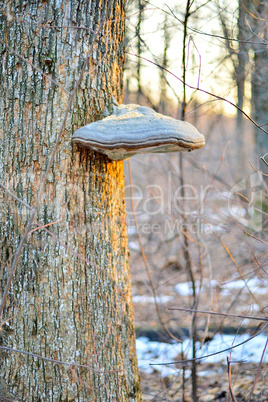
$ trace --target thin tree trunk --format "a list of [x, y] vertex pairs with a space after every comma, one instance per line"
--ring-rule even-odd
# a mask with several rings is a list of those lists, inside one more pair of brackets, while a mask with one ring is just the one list
[[[104, 107], [110, 103], [112, 94], [121, 102], [124, 55], [124, 0], [83, 1], [73, 0], [26, 2], [14, 0], [3, 9], [0, 18], [0, 49], [1, 53], [0, 76], [1, 97], [0, 102], [0, 179], [9, 191], [31, 207], [35, 204], [41, 180], [51, 155], [66, 109], [69, 97], [78, 79], [101, 21], [107, 19], [96, 40], [92, 54], [70, 110], [37, 213], [36, 222], [46, 225], [51, 234], [43, 229], [34, 230], [28, 237], [19, 260], [3, 314], [0, 345], [64, 362], [88, 365], [89, 368], [57, 364], [29, 355], [0, 350], [0, 397], [12, 397], [25, 401], [111, 401], [140, 401], [141, 397], [135, 347], [135, 336], [130, 286], [124, 193], [123, 162], [111, 162], [107, 157], [72, 146], [71, 134], [78, 127], [100, 118]], [[9, 269], [31, 213], [30, 209], [1, 190], [0, 230], [1, 290], [5, 288]], [[64, 87], [67, 93], [52, 81]]]
[[[267, 45], [263, 44], [268, 41], [268, 6], [267, 2], [258, 0], [253, 2], [254, 7], [253, 14], [256, 18], [252, 18], [252, 28], [255, 33], [253, 40], [254, 40], [253, 50], [254, 52], [254, 63], [252, 75], [252, 110], [253, 118], [260, 125], [268, 131], [268, 56]], [[268, 152], [268, 135], [256, 127], [255, 130], [255, 148], [258, 159], [266, 153]], [[268, 171], [264, 164], [261, 167], [264, 171]]]
[[[243, 4], [239, 3], [238, 28], [239, 50], [237, 54], [237, 64], [235, 72], [235, 79], [237, 86], [237, 106], [241, 109], [243, 109], [245, 89], [246, 69], [246, 65], [248, 61], [248, 45], [244, 42], [247, 38], [249, 32], [246, 26], [246, 21], [247, 13], [245, 9], [247, 2], [243, 2]], [[237, 108], [237, 117], [236, 119], [237, 127], [241, 129], [242, 123], [242, 119], [243, 115]]]
[[160, 70], [160, 98], [159, 105], [161, 113], [166, 114], [167, 104], [167, 88], [166, 71], [165, 71], [168, 67], [168, 59], [167, 54], [170, 44], [170, 36], [168, 27], [168, 23], [167, 14], [165, 15], [164, 24], [164, 46], [162, 60], [161, 66], [164, 68]]
[[237, 85], [237, 108], [236, 123], [236, 130], [237, 158], [238, 166], [237, 172], [241, 172], [242, 176], [245, 171], [247, 163], [244, 148], [244, 121], [242, 112], [239, 110], [240, 109], [243, 110], [244, 102], [245, 92], [246, 70], [248, 62], [248, 55], [249, 45], [243, 41], [247, 40], [249, 33], [248, 27], [246, 25], [247, 12], [246, 9], [249, 5], [249, 0], [242, 2], [244, 3], [239, 2], [238, 29], [239, 50], [237, 54], [237, 63], [235, 63], [235, 81]]
[[139, 0], [138, 3], [138, 21], [136, 29], [137, 43], [137, 57], [138, 55], [137, 62], [137, 83], [138, 87], [137, 94], [137, 101], [140, 105], [141, 101], [142, 92], [141, 73], [141, 58], [140, 58], [142, 51], [141, 30], [141, 28], [143, 20], [143, 14], [145, 5], [143, 1]]
[[[186, 87], [186, 74], [187, 70], [186, 61], [186, 43], [188, 35], [188, 25], [189, 19], [191, 15], [191, 7], [193, 3], [189, 0], [187, 0], [185, 13], [184, 18], [183, 48], [182, 60], [183, 78], [183, 97], [181, 113], [181, 119], [185, 121], [186, 110], [187, 106]], [[193, 295], [192, 302], [193, 300], [193, 309], [197, 309], [197, 304], [198, 302], [196, 292], [196, 287], [191, 256], [189, 250], [189, 243], [187, 233], [187, 216], [183, 213], [182, 215], [183, 223], [186, 224], [185, 230], [183, 234], [183, 252], [185, 263], [185, 269], [192, 285]], [[191, 329], [192, 351], [193, 357], [191, 374], [192, 392], [192, 401], [195, 402], [198, 400], [197, 391], [197, 370], [195, 356], [196, 358], [197, 326], [197, 318], [195, 313], [193, 313], [191, 323]], [[181, 153], [179, 158], [180, 174], [181, 172], [180, 180], [181, 194], [182, 200], [185, 196], [184, 181], [185, 174], [184, 173], [184, 161], [183, 156]], [[183, 207], [184, 210], [184, 204]]]

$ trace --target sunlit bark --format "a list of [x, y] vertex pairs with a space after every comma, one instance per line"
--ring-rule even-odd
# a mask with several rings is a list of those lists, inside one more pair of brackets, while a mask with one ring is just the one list
[[[53, 363], [24, 354], [0, 350], [1, 396], [28, 401], [107, 401], [111, 400], [137, 401], [141, 399], [135, 348], [135, 337], [131, 298], [124, 198], [123, 162], [112, 162], [103, 156], [72, 146], [71, 135], [76, 128], [99, 118], [104, 108], [111, 100], [111, 95], [121, 102], [124, 55], [124, 0], [104, 0], [23, 2], [14, 0], [0, 11], [0, 49], [1, 53], [0, 76], [1, 97], [0, 102], [0, 181], [13, 193], [31, 207], [35, 204], [40, 184], [64, 116], [70, 93], [74, 88], [101, 21], [105, 16], [106, 22], [97, 38], [92, 54], [70, 110], [37, 214], [36, 220], [47, 227], [54, 237], [44, 230], [38, 229], [30, 234], [24, 246], [4, 311], [0, 342], [0, 346], [6, 346], [48, 358], [90, 366], [90, 369]], [[1, 290], [5, 288], [8, 271], [30, 215], [30, 210], [1, 190], [0, 230], [1, 254]], [[54, 84], [59, 83], [66, 91]]]

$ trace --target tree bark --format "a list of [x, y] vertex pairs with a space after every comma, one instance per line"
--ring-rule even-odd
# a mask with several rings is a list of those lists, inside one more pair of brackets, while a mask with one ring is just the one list
[[[254, 8], [253, 13], [254, 17], [251, 21], [251, 26], [255, 34], [253, 38], [254, 63], [253, 67], [251, 87], [252, 87], [252, 111], [253, 119], [261, 126], [268, 131], [268, 53], [267, 49], [268, 31], [268, 4], [264, 1], [256, 0], [253, 2]], [[259, 158], [268, 152], [268, 135], [263, 132], [259, 128], [255, 127], [255, 147], [256, 153]], [[263, 163], [261, 167], [263, 171], [268, 172], [267, 168]]]
[[[71, 136], [75, 129], [100, 118], [105, 106], [109, 105], [112, 94], [120, 102], [122, 98], [122, 82], [124, 59], [124, 0], [70, 0], [25, 2], [15, 0], [3, 6], [0, 18], [0, 87], [1, 91], [0, 106], [0, 180], [10, 192], [32, 208], [35, 204], [39, 188], [63, 120], [70, 95], [79, 77], [94, 38], [98, 34], [91, 56], [69, 112], [36, 216], [35, 230], [41, 224], [50, 226], [33, 231], [28, 237], [19, 260], [4, 311], [0, 336], [0, 346], [9, 347], [31, 354], [14, 353], [7, 350], [0, 350], [0, 398], [12, 396], [23, 401], [141, 401], [141, 396], [135, 346], [135, 336], [131, 295], [124, 196], [124, 175], [122, 162], [111, 162], [108, 158], [72, 145]], [[24, 233], [31, 211], [28, 207], [16, 200], [7, 192], [1, 190], [0, 230], [1, 258], [0, 284], [3, 292], [16, 249]], [[90, 366], [86, 367], [69, 366], [35, 357], [31, 353], [50, 359]], [[105, 21], [101, 33], [96, 33], [104, 17]]]

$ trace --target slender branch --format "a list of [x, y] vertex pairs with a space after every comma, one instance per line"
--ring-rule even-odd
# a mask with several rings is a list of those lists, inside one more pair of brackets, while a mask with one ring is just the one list
[[185, 308], [181, 308], [173, 307], [175, 308], [170, 307], [172, 308], [168, 308], [168, 310], [174, 310], [185, 311], [201, 313], [212, 315], [216, 315], [220, 316], [229, 317], [248, 319], [256, 320], [261, 321], [268, 321], [268, 318], [251, 316], [234, 314], [230, 314], [217, 312], [211, 311], [201, 310]]
[[70, 363], [45, 357], [40, 355], [29, 352], [23, 351], [24, 350], [19, 350], [9, 347], [0, 346], [0, 350], [10, 351], [10, 352], [23, 354], [26, 355], [41, 359], [52, 363], [60, 364], [73, 367], [76, 367], [89, 369], [101, 375], [101, 373], [111, 373], [122, 372], [122, 370], [107, 370], [103, 371], [95, 369], [89, 365], [84, 365], [72, 362]]
[[108, 340], [109, 335], [110, 335], [111, 324], [110, 322], [108, 333], [107, 333], [105, 341], [101, 349], [97, 354], [96, 349], [96, 344], [95, 340], [96, 336], [96, 332], [94, 329], [93, 340], [93, 347], [94, 359], [96, 363], [98, 370], [98, 371], [100, 374], [101, 379], [104, 386], [109, 397], [113, 402], [113, 399], [111, 395], [103, 377], [101, 373], [98, 361], [98, 356], [101, 351], [105, 345]]
[[[194, 90], [199, 91], [215, 98], [215, 99], [223, 101], [229, 104], [240, 111], [245, 117], [249, 120], [257, 127], [266, 134], [268, 134], [268, 132], [264, 129], [256, 122], [242, 109], [229, 100], [223, 97], [214, 94], [210, 92], [183, 82], [184, 81], [175, 74], [169, 70], [163, 67], [157, 63], [150, 60], [144, 57], [140, 56], [140, 58], [152, 64], [161, 69], [162, 69], [177, 79], [183, 84], [184, 84], [189, 88]], [[134, 53], [126, 52], [127, 54], [131, 56], [137, 57], [139, 56]]]
[[260, 157], [260, 158], [268, 167], [268, 163], [265, 158], [268, 154], [267, 152], [264, 156]]
[[5, 46], [8, 50], [9, 52], [14, 54], [26, 63], [28, 64], [35, 70], [48, 80], [61, 89], [66, 93], [69, 95], [71, 94], [60, 84], [56, 81], [49, 75], [45, 74], [42, 70], [37, 67], [32, 63], [17, 52], [7, 44], [7, 43], [0, 39], [0, 43]]
[[[39, 221], [35, 222], [38, 224], [38, 229], [44, 230], [47, 234], [51, 236], [52, 238], [69, 252], [73, 255], [74, 255], [86, 264], [87, 264], [93, 267], [101, 272], [114, 284], [122, 298], [125, 299], [125, 296], [121, 289], [117, 283], [117, 281], [108, 274], [106, 269], [103, 269], [98, 265], [91, 261], [87, 259], [67, 245], [62, 242], [56, 235], [47, 229], [46, 225], [42, 225]], [[1, 188], [7, 192], [10, 196], [23, 205], [32, 212], [34, 210], [31, 206], [16, 196], [16, 195], [11, 192], [0, 182], [0, 188]]]
[[266, 343], [264, 348], [262, 354], [258, 367], [254, 382], [253, 386], [252, 387], [250, 395], [248, 400], [250, 401], [253, 395], [254, 390], [257, 382], [261, 367], [266, 351], [268, 344], [268, 336], [266, 342]]
[[268, 322], [265, 326], [254, 335], [248, 338], [247, 340], [243, 341], [240, 343], [227, 348], [204, 356], [197, 357], [194, 359], [189, 359], [178, 361], [171, 362], [165, 363], [151, 363], [150, 365], [152, 366], [165, 365], [182, 364], [190, 362], [192, 362], [192, 360], [195, 360], [200, 361], [209, 357], [217, 355], [231, 350], [249, 342], [256, 337], [262, 333], [268, 326]]
[[231, 362], [228, 357], [227, 355], [227, 366], [228, 374], [229, 390], [230, 394], [233, 402], [237, 402], [237, 400], [234, 394], [232, 386], [231, 368]]
[[[215, 34], [211, 34], [200, 30], [189, 26], [187, 28], [195, 33], [207, 36], [216, 38], [221, 39], [225, 41], [228, 40], [228, 41], [232, 41], [240, 43], [247, 43], [251, 44], [255, 42], [252, 41], [236, 39], [238, 38], [232, 38]], [[170, 12], [174, 18], [178, 20], [182, 25], [184, 22], [176, 16], [172, 10], [167, 6]], [[267, 44], [267, 42], [265, 41], [261, 41], [258, 43], [266, 46]]]
[[133, 187], [131, 169], [131, 165], [130, 160], [128, 160], [129, 174], [130, 185], [131, 193], [131, 203], [134, 219], [137, 232], [138, 241], [140, 246], [141, 252], [145, 266], [153, 296], [157, 315], [160, 322], [166, 333], [174, 340], [178, 342], [182, 342], [182, 341], [175, 337], [170, 331], [165, 323], [163, 322], [157, 301], [157, 298], [151, 275], [148, 264], [147, 260], [143, 247], [139, 231], [139, 227], [135, 210], [133, 199]]

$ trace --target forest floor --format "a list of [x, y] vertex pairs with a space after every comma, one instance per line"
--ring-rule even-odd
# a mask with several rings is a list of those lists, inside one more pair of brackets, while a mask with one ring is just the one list
[[[266, 276], [261, 273], [247, 282], [249, 286], [241, 286], [241, 279], [234, 275], [232, 282], [226, 268], [220, 274], [215, 282], [208, 284], [203, 272], [203, 284], [199, 294], [198, 310], [233, 313], [234, 317], [213, 316], [199, 312], [196, 317], [196, 327], [197, 351], [201, 344], [209, 344], [219, 334], [228, 334], [232, 336], [234, 345], [240, 343], [242, 335], [253, 336], [263, 328], [263, 322], [248, 318], [242, 318], [237, 316], [265, 317], [264, 311], [268, 298], [268, 289]], [[156, 287], [156, 305], [149, 285], [145, 269], [142, 275], [139, 269], [132, 273], [135, 320], [138, 339], [150, 340], [154, 344], [158, 341], [161, 349], [166, 341], [168, 346], [172, 341], [160, 321], [166, 325], [168, 330], [173, 336], [183, 340], [191, 338], [192, 314], [186, 311], [168, 309], [177, 307], [184, 308], [191, 308], [192, 301], [191, 288], [186, 275], [170, 266], [164, 270], [165, 275]], [[259, 364], [265, 345], [266, 329], [262, 344], [254, 348], [253, 341], [249, 341], [241, 355], [237, 359], [234, 349], [233, 356], [228, 352], [222, 355], [221, 361], [209, 363], [205, 359], [196, 364], [197, 395], [200, 402], [211, 401], [268, 401], [268, 363]], [[162, 374], [158, 366], [151, 366], [148, 373], [148, 365], [155, 362], [170, 362], [169, 354], [162, 353], [162, 359], [158, 360], [161, 354], [152, 350], [149, 356], [148, 364], [141, 368], [143, 400], [160, 401], [193, 401], [192, 390], [191, 363], [173, 365], [174, 373]], [[187, 351], [183, 350], [184, 355], [179, 354], [170, 361], [178, 361], [189, 358]], [[237, 399], [230, 399], [229, 386]], [[248, 361], [248, 355], [256, 355], [256, 359]], [[226, 345], [220, 344], [217, 350], [225, 349]], [[228, 374], [227, 356], [231, 362]], [[251, 272], [250, 267], [246, 267], [246, 271]], [[185, 288], [188, 284], [188, 295]], [[266, 349], [266, 363], [268, 357]], [[254, 393], [250, 394], [254, 386]], [[233, 285], [237, 283], [239, 287]], [[220, 283], [219, 276], [222, 278]]]
[[[215, 364], [210, 364], [202, 363], [201, 367], [197, 367], [200, 372], [197, 376], [197, 391], [198, 401], [203, 402], [213, 401], [222, 402], [230, 400], [258, 402], [268, 402], [268, 381], [267, 364], [262, 366], [259, 376], [252, 395], [251, 394], [258, 370], [258, 364], [253, 364], [237, 363], [232, 365], [231, 380], [233, 396], [237, 399], [232, 399], [229, 389], [229, 383], [227, 365], [219, 363]], [[145, 401], [174, 401], [178, 402], [182, 401], [189, 402], [193, 402], [192, 389], [192, 381], [190, 377], [185, 380], [183, 386], [182, 374], [162, 378], [156, 370], [153, 374], [147, 374], [141, 371], [143, 399]], [[184, 392], [184, 400], [182, 397]]]
[[[213, 280], [204, 266], [201, 276], [197, 266], [195, 272], [198, 301], [197, 310], [210, 311], [234, 315], [229, 317], [199, 313], [195, 317], [196, 329], [197, 351], [201, 344], [210, 344], [217, 334], [226, 334], [233, 337], [233, 343], [238, 344], [241, 340], [240, 335], [253, 336], [265, 326], [265, 310], [268, 298], [268, 283], [266, 274], [254, 266], [250, 257], [247, 258], [241, 243], [242, 257], [239, 262], [239, 268], [241, 275], [234, 268], [232, 259], [225, 256], [226, 250], [213, 246], [210, 253], [211, 258], [216, 265], [220, 262], [224, 269], [214, 270]], [[188, 309], [193, 306], [193, 299], [191, 283], [185, 270], [174, 261], [161, 268], [151, 267], [151, 273], [156, 299], [154, 298], [149, 279], [141, 257], [137, 257], [137, 252], [132, 262], [132, 287], [136, 327], [138, 340], [145, 337], [154, 343], [159, 342], [162, 346], [166, 341], [170, 344], [172, 340], [167, 331], [183, 341], [192, 337], [193, 314], [188, 311], [170, 309], [178, 307]], [[253, 340], [248, 342], [245, 346], [244, 351], [237, 359], [234, 348], [233, 356], [228, 352], [222, 355], [221, 361], [217, 362], [207, 363], [207, 358], [197, 363], [196, 368], [197, 393], [199, 401], [242, 401], [263, 402], [268, 401], [268, 376], [267, 349], [265, 356], [267, 361], [258, 366], [266, 343], [267, 329], [263, 333], [265, 342], [254, 348]], [[148, 366], [155, 361], [159, 362], [159, 357], [157, 353], [151, 351], [151, 355], [145, 370], [141, 369], [143, 400], [160, 401], [193, 401], [192, 390], [191, 363], [174, 365], [174, 373], [168, 374], [161, 374], [158, 366], [150, 366], [152, 372], [148, 372]], [[183, 345], [183, 357], [179, 354], [172, 360], [177, 361], [190, 357]], [[258, 245], [258, 256], [265, 255], [265, 247]], [[171, 361], [169, 355], [162, 354], [162, 363]], [[218, 351], [225, 349], [226, 344], [219, 344]], [[231, 389], [236, 399], [230, 399], [229, 389]], [[231, 362], [228, 374], [227, 356]], [[237, 262], [240, 253], [233, 253]], [[249, 317], [264, 318], [263, 322]], [[255, 359], [247, 358], [256, 354]], [[222, 241], [226, 241], [222, 235]]]

